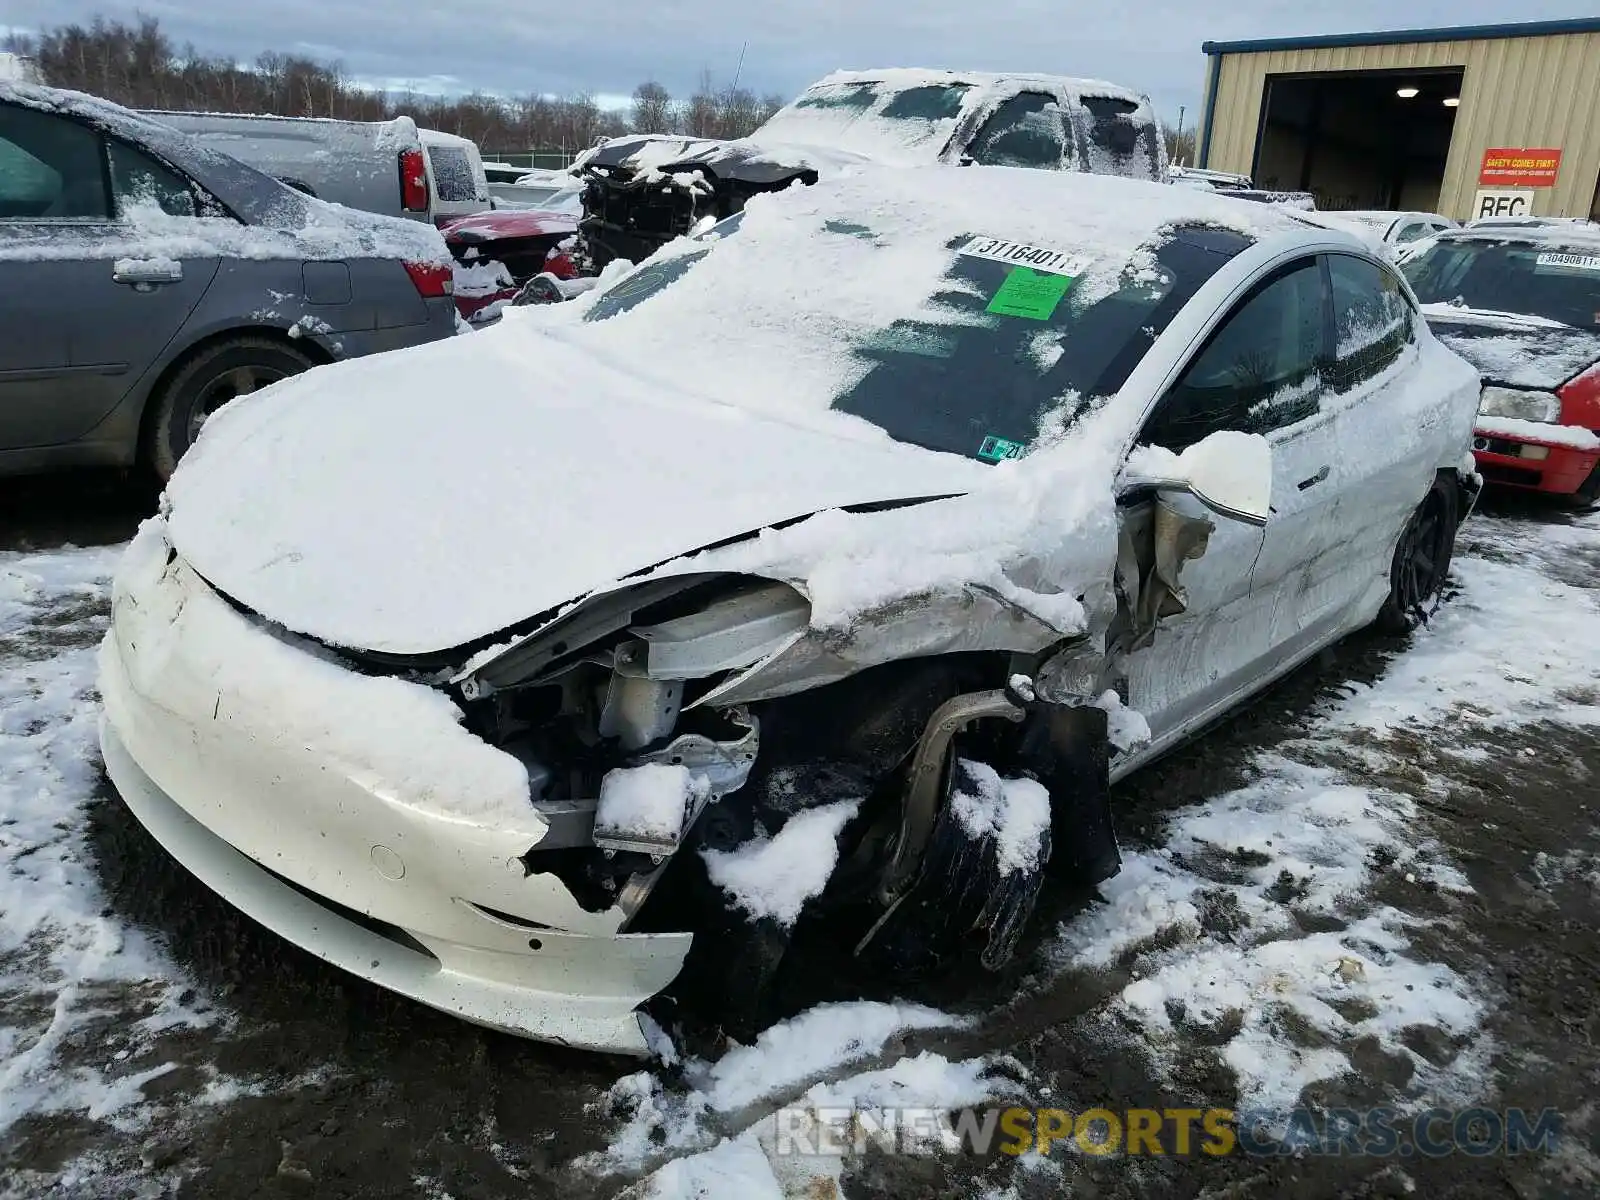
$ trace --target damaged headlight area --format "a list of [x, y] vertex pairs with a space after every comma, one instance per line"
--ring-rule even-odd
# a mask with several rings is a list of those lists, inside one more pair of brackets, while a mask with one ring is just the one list
[[[521, 859], [527, 874], [556, 876], [586, 910], [620, 912], [623, 932], [692, 931], [695, 986], [717, 1007], [766, 978], [807, 922], [824, 924], [831, 941], [896, 972], [919, 972], [956, 962], [970, 949], [987, 968], [1007, 961], [1048, 872], [1094, 883], [1118, 869], [1109, 815], [1105, 712], [1076, 702], [1054, 703], [1016, 681], [1040, 658], [991, 651], [892, 657], [842, 677], [797, 675], [792, 662], [818, 663], [807, 598], [786, 583], [746, 577], [693, 575], [652, 581], [588, 598], [534, 633], [477, 659], [450, 680], [473, 732], [526, 765], [531, 803], [549, 830]], [[711, 882], [701, 851], [723, 856], [773, 844], [794, 817], [837, 804], [850, 807], [817, 892], [805, 895], [805, 919], [780, 921]], [[855, 630], [838, 639], [870, 639], [871, 630]]]
[[676, 852], [704, 809], [746, 785], [761, 745], [760, 721], [744, 706], [714, 707], [701, 703], [718, 683], [792, 643], [807, 627], [810, 609], [804, 597], [783, 583], [723, 576], [688, 576], [619, 590], [592, 599], [452, 678], [470, 729], [488, 742], [518, 758], [527, 769], [531, 804], [549, 829], [524, 859], [529, 873], [554, 872], [592, 912], [621, 905], [626, 926], [652, 891], [665, 860]]

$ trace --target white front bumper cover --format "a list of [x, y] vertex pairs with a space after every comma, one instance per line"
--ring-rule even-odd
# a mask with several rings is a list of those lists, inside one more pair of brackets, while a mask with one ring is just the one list
[[[461, 730], [442, 696], [421, 686], [357, 674], [268, 634], [226, 603], [168, 550], [159, 520], [142, 528], [117, 576], [112, 627], [101, 650], [102, 748], [108, 773], [130, 809], [160, 844], [200, 880], [252, 918], [333, 965], [436, 1008], [498, 1030], [577, 1047], [639, 1055], [649, 1052], [636, 1008], [678, 974], [691, 934], [619, 934], [620, 913], [586, 913], [552, 874], [526, 875], [520, 858], [544, 832], [532, 809], [509, 810], [502, 794], [478, 811], [440, 799], [441, 790], [466, 776], [488, 792], [508, 792], [521, 765]], [[427, 779], [417, 749], [440, 746], [441, 778]], [[385, 773], [384, 747], [396, 746], [397, 770]]]

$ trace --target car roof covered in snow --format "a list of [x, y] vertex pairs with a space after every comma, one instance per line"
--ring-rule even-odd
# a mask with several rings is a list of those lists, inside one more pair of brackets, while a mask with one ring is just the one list
[[[81, 92], [24, 84], [0, 83], [0, 101], [86, 120], [110, 135], [141, 147], [194, 178], [246, 224], [153, 214], [133, 220], [148, 227], [150, 253], [179, 257], [212, 254], [235, 257], [332, 259], [351, 257], [381, 257], [423, 262], [450, 261], [444, 242], [431, 225], [334, 206], [299, 193], [267, 175], [157, 119]], [[387, 125], [411, 125], [408, 117]], [[15, 248], [12, 254], [26, 256], [29, 251]]]
[[[1122, 115], [1155, 139], [1156, 118], [1147, 97], [1129, 88], [1101, 80], [1038, 74], [1008, 74], [914, 68], [837, 71], [814, 83], [757, 129], [748, 140], [763, 147], [827, 147], [880, 161], [912, 166], [939, 160], [957, 135], [964, 143], [1001, 104], [1022, 92], [1047, 93], [1065, 109], [1082, 110], [1085, 99], [1110, 99], [1128, 107]], [[894, 109], [915, 89], [965, 88], [953, 105], [898, 112]], [[870, 86], [876, 97], [866, 106], [851, 102], [850, 93]], [[829, 93], [835, 93], [839, 103], [831, 103]]]
[[918, 68], [885, 68], [874, 70], [844, 70], [831, 73], [809, 86], [806, 91], [821, 87], [861, 83], [881, 83], [889, 90], [902, 91], [918, 87], [964, 85], [983, 91], [1009, 94], [1026, 90], [1049, 90], [1071, 94], [1109, 97], [1139, 103], [1145, 102], [1145, 97], [1133, 89], [1103, 80], [1062, 75], [1022, 73], [1005, 73]]
[[1501, 243], [1511, 242], [1547, 246], [1554, 250], [1572, 250], [1589, 254], [1600, 253], [1600, 224], [1587, 220], [1533, 220], [1526, 223], [1509, 221], [1502, 223], [1487, 222], [1444, 231], [1437, 235], [1439, 241], [1487, 241]]

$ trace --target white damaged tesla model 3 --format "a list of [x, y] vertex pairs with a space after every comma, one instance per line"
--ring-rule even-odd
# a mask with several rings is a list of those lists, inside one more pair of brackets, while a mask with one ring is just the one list
[[1477, 495], [1469, 448], [1479, 389], [1476, 373], [1432, 339], [1403, 280], [1357, 241], [1269, 207], [1157, 184], [1023, 170], [867, 169], [768, 197], [566, 305], [516, 310], [493, 332], [314, 371], [230, 404], [209, 422], [121, 565], [101, 667], [105, 764], [125, 801], [163, 846], [206, 884], [282, 936], [364, 978], [484, 1025], [572, 1045], [644, 1054], [643, 1005], [662, 991], [729, 1015], [758, 1013], [800, 939], [824, 938], [844, 961], [907, 976], [1008, 960], [1046, 880], [1091, 886], [1118, 870], [1111, 785], [1344, 634], [1378, 620], [1403, 630], [1437, 603], [1457, 526]]

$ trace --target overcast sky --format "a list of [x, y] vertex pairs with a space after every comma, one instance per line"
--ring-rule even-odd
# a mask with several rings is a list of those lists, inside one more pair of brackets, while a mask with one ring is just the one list
[[1044, 72], [1105, 78], [1147, 91], [1169, 122], [1186, 106], [1185, 125], [1193, 125], [1203, 83], [1202, 41], [1495, 22], [1593, 15], [1593, 2], [1566, 0], [1346, 0], [1317, 6], [1300, 0], [1237, 0], [1208, 7], [1178, 0], [1107, 0], [1101, 3], [1022, 0], [608, 0], [567, 3], [551, 0], [273, 0], [249, 4], [233, 0], [5, 0], [4, 22], [26, 30], [86, 19], [97, 13], [130, 19], [137, 9], [158, 18], [168, 34], [207, 53], [249, 60], [269, 48], [342, 61], [349, 75], [377, 84], [434, 92], [565, 93], [581, 90], [620, 100], [640, 81], [656, 77], [678, 97], [691, 90], [704, 68], [721, 84], [730, 80], [747, 41], [742, 81], [758, 93], [794, 94], [812, 79], [835, 68], [922, 66]]

